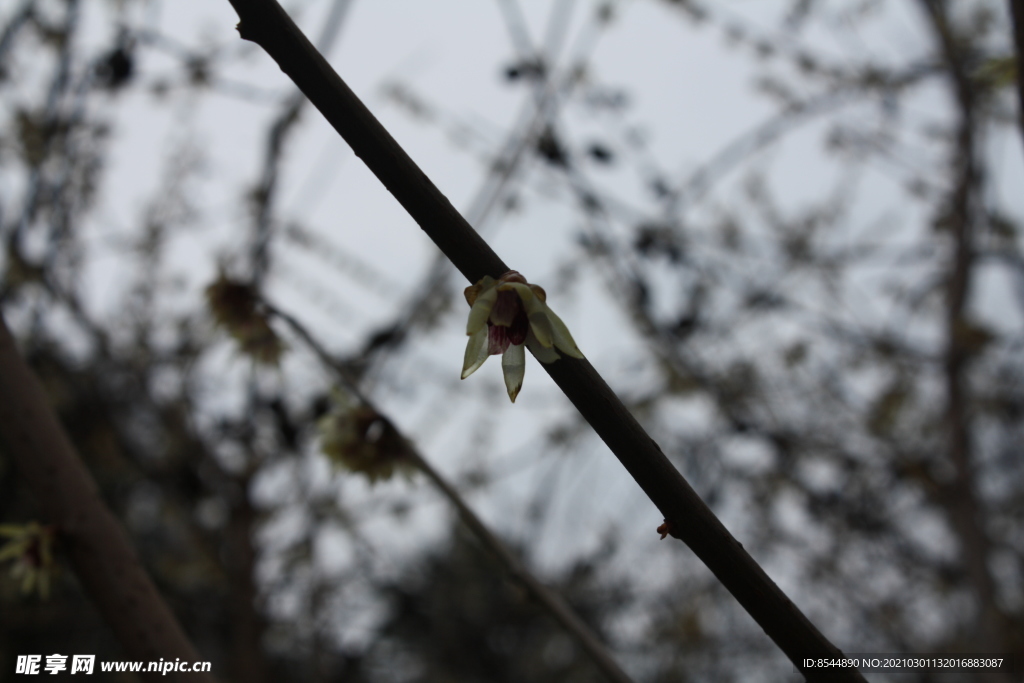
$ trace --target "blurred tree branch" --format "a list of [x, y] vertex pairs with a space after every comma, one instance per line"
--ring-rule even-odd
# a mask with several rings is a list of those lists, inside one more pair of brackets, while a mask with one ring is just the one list
[[[967, 368], [972, 356], [967, 308], [969, 295], [975, 275], [975, 245], [980, 213], [978, 154], [976, 135], [979, 128], [975, 90], [968, 72], [968, 59], [963, 50], [964, 43], [950, 22], [948, 4], [942, 0], [921, 0], [944, 62], [957, 108], [958, 119], [952, 164], [954, 183], [947, 206], [941, 208], [937, 221], [947, 225], [953, 242], [951, 263], [946, 286], [945, 350], [943, 363], [946, 394], [946, 424], [949, 434], [948, 451], [956, 476], [946, 487], [947, 507], [952, 526], [957, 532], [970, 582], [978, 602], [975, 641], [977, 647], [1000, 647], [1003, 631], [993, 580], [989, 570], [990, 544], [978, 498], [973, 448]], [[994, 681], [1002, 678], [993, 674]]]
[[[273, 235], [272, 214], [285, 144], [300, 118], [302, 108], [308, 100], [299, 92], [295, 92], [284, 100], [268, 131], [260, 180], [253, 191], [254, 225], [252, 252], [252, 280], [259, 285], [270, 268], [270, 247]], [[318, 50], [328, 54], [340, 32], [352, 0], [334, 0], [318, 41]]]
[[[141, 565], [123, 530], [101, 500], [96, 486], [48, 404], [43, 388], [18, 352], [14, 340], [0, 315], [0, 431], [13, 458], [32, 490], [47, 522], [56, 525], [60, 542], [80, 582], [121, 642], [127, 655], [139, 660], [176, 659], [199, 661], [198, 655]], [[174, 680], [213, 682], [211, 674], [174, 674]], [[148, 674], [155, 680], [159, 674]]]
[[[467, 527], [482, 545], [488, 548], [514, 579], [518, 581], [568, 632], [574, 636], [609, 680], [621, 683], [632, 683], [632, 679], [621, 669], [595, 634], [579, 617], [560, 595], [540, 582], [475, 513], [455, 487], [432, 466], [408, 438], [401, 437], [406, 445], [404, 456], [429, 479], [432, 485], [452, 504]], [[284, 321], [310, 348], [323, 364], [332, 369], [347, 391], [353, 394], [363, 405], [375, 413], [398, 433], [397, 428], [361, 391], [355, 377], [342, 364], [337, 362], [305, 327], [293, 316], [266, 302], [268, 312]]]
[[[804, 656], [837, 656], [841, 653], [807, 619], [733, 537], [690, 486], [589, 363], [565, 358], [544, 367], [665, 516], [675, 536], [685, 541], [785, 653], [799, 667]], [[395, 197], [471, 283], [487, 275], [497, 277], [509, 269], [405, 153], [303, 35], [280, 6], [271, 0], [230, 0], [241, 18], [239, 29], [241, 36], [262, 46], [315, 105]], [[864, 680], [857, 671], [830, 672], [828, 680]], [[816, 671], [800, 669], [810, 680], [823, 678]]]
[[1016, 59], [1016, 81], [1018, 97], [1018, 119], [1020, 128], [1022, 145], [1024, 145], [1024, 0], [1008, 0], [1013, 24], [1014, 40]]

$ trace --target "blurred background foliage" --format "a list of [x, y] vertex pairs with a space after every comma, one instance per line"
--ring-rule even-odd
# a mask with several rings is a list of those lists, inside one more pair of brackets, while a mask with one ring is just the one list
[[[63, 423], [160, 589], [218, 678], [237, 681], [588, 681], [600, 678], [575, 644], [423, 490], [423, 479], [367, 468], [367, 458], [395, 456], [408, 438], [439, 459], [529, 564], [589, 622], [638, 681], [781, 680], [795, 676], [771, 643], [685, 549], [655, 545], [657, 520], [591, 484], [569, 485], [600, 447], [558, 396], [537, 390], [544, 411], [526, 448], [504, 448], [502, 391], [455, 383], [462, 355], [429, 356], [463, 320], [462, 286], [442, 260], [390, 271], [319, 225], [303, 225], [278, 207], [288, 145], [315, 117], [293, 93], [248, 85], [234, 70], [260, 57], [221, 25], [215, 37], [165, 34], [149, 1], [11, 0], [0, 8], [0, 305]], [[663, 169], [631, 112], [630, 82], [605, 83], [586, 52], [637, 2], [553, 2], [545, 42], [535, 46], [516, 0], [497, 0], [515, 54], [493, 71], [530, 105], [499, 145], [414, 83], [398, 79], [382, 85], [383, 105], [451, 139], [450, 153], [479, 159], [480, 189], [464, 213], [479, 227], [514, 221], [538, 203], [564, 208], [546, 287], [555, 301], [575, 302], [590, 331], [613, 329], [608, 378], [705, 500], [825, 634], [847, 652], [1024, 652], [1024, 419], [1024, 276], [1021, 132], [1016, 129], [1012, 49], [1006, 4], [995, 0], [778, 0], [758, 22], [710, 2], [645, 0], [681, 31], [714, 32], [749, 64], [771, 115], [683, 173]], [[215, 97], [235, 98], [267, 122], [247, 188], [232, 187], [206, 171], [198, 123], [184, 117], [174, 142], [148, 167], [157, 187], [145, 198], [104, 186], [115, 156], [118, 117], [137, 115], [139, 102], [183, 112]], [[117, 660], [118, 648], [67, 570], [56, 575], [48, 600], [23, 593], [6, 571], [0, 581], [0, 681], [12, 680], [16, 654], [88, 653]], [[339, 411], [331, 371], [278, 312], [343, 309], [386, 295], [386, 314], [328, 353], [368, 393], [396, 409], [383, 433], [353, 404], [343, 451], [359, 454], [358, 467], [333, 466], [322, 453], [317, 424]], [[176, 244], [213, 231], [199, 201], [210, 186], [245, 219], [200, 265], [174, 252]], [[288, 5], [324, 48], [339, 34], [349, 2], [313, 0]], [[35, 505], [0, 446], [0, 524], [35, 521]], [[811, 165], [787, 165], [779, 149], [792, 139], [821, 143]], [[134, 210], [133, 224], [111, 229], [100, 195]], [[528, 490], [497, 494], [502, 481], [525, 469], [536, 473]], [[559, 58], [568, 21], [581, 21], [582, 47]], [[100, 302], [89, 282], [95, 270], [117, 272]], [[329, 266], [296, 276], [296, 258]], [[898, 51], [881, 49], [895, 35], [912, 36]], [[608, 524], [589, 513], [610, 508]], [[451, 427], [457, 441], [434, 438]]]

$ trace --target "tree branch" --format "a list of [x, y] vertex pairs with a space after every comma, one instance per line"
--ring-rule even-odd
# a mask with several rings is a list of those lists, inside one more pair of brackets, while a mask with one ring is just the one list
[[1024, 0], [1008, 0], [1014, 28], [1014, 38], [1016, 57], [1016, 73], [1018, 97], [1018, 119], [1020, 128], [1022, 145], [1024, 142]]
[[[864, 681], [860, 673], [849, 669], [833, 670], [826, 675], [802, 667], [802, 658], [812, 656], [832, 657], [841, 655], [766, 574], [707, 507], [587, 360], [563, 359], [543, 366], [619, 459], [670, 524], [674, 536], [683, 539], [809, 680]], [[316, 50], [275, 0], [229, 0], [241, 18], [238, 28], [243, 39], [258, 43], [281, 67], [467, 279], [474, 283], [486, 275], [498, 277], [509, 269], [415, 164]]]
[[[98, 608], [129, 656], [137, 660], [199, 661], [198, 655], [141, 565], [125, 533], [101, 499], [96, 485], [50, 407], [42, 386], [18, 352], [13, 339], [0, 313], [0, 433], [13, 459], [35, 496], [45, 521], [57, 527], [61, 545], [82, 586]], [[213, 683], [215, 678], [205, 673], [171, 674], [170, 678], [148, 673], [153, 680], [186, 680], [192, 683]]]
[[[946, 347], [943, 354], [943, 367], [946, 396], [945, 422], [949, 437], [948, 454], [957, 475], [947, 488], [947, 513], [961, 545], [964, 563], [977, 604], [975, 641], [978, 647], [1001, 647], [1003, 637], [993, 578], [988, 567], [991, 546], [983, 518], [983, 510], [978, 498], [972, 442], [969, 386], [967, 374], [972, 352], [964, 332], [968, 323], [968, 304], [975, 263], [974, 249], [981, 178], [978, 167], [976, 133], [979, 126], [974, 88], [966, 70], [968, 61], [963, 43], [954, 32], [944, 4], [935, 0], [921, 0], [947, 71], [958, 116], [954, 150], [951, 162], [955, 183], [943, 218], [948, 222], [952, 240], [952, 257], [947, 280], [945, 322]], [[989, 680], [1005, 680], [1002, 676], [992, 673]]]
[[[272, 237], [272, 213], [278, 182], [279, 171], [287, 139], [299, 120], [302, 108], [308, 100], [299, 92], [295, 92], [284, 101], [268, 131], [261, 176], [253, 194], [255, 207], [252, 253], [252, 281], [258, 284], [266, 275], [270, 267], [270, 245]], [[335, 0], [318, 41], [320, 51], [329, 52], [342, 26], [345, 17], [351, 4], [351, 0]]]

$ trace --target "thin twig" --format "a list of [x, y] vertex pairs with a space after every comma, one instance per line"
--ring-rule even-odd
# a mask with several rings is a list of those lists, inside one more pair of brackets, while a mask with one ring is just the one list
[[11, 17], [8, 23], [0, 33], [0, 75], [6, 69], [5, 60], [8, 52], [21, 28], [27, 24], [29, 19], [31, 19], [34, 11], [34, 0], [23, 0], [22, 4], [18, 11]]
[[[260, 283], [270, 269], [270, 248], [272, 236], [272, 215], [280, 167], [287, 138], [298, 122], [303, 107], [307, 101], [301, 92], [296, 91], [285, 100], [269, 129], [268, 133], [261, 177], [255, 192], [255, 210], [252, 253], [252, 281]], [[353, 0], [335, 0], [317, 42], [319, 51], [328, 54], [342, 27]]]
[[[824, 674], [804, 667], [804, 657], [841, 657], [841, 651], [829, 642], [768, 576], [710, 510], [587, 360], [565, 358], [543, 366], [659, 509], [674, 536], [684, 541], [700, 558], [809, 680], [864, 681], [859, 672], [851, 669], [833, 670]], [[414, 219], [471, 283], [487, 275], [497, 278], [509, 269], [403, 150], [310, 43], [275, 0], [229, 0], [242, 19], [238, 27], [242, 38], [258, 43], [292, 79]]]
[[1018, 96], [1018, 119], [1020, 128], [1022, 145], [1024, 142], [1024, 0], [1008, 0], [1014, 28], [1014, 40], [1016, 56], [1016, 62], [1015, 66]]
[[[608, 678], [619, 683], [632, 683], [632, 679], [619, 667], [597, 636], [576, 614], [561, 596], [540, 582], [470, 508], [456, 488], [441, 475], [412, 444], [411, 439], [404, 439], [408, 446], [407, 454], [414, 465], [423, 472], [440, 493], [454, 506], [465, 524], [483, 545], [490, 549], [507, 570], [566, 630], [574, 636]], [[345, 386], [346, 390], [354, 396], [365, 406], [379, 415], [384, 416], [363, 393], [348, 369], [334, 358], [296, 318], [264, 300], [268, 312], [285, 322], [303, 341], [325, 365], [332, 369]]]
[[[957, 476], [946, 487], [946, 510], [961, 546], [967, 576], [978, 603], [975, 618], [974, 642], [979, 646], [1000, 646], [1004, 636], [993, 577], [989, 569], [991, 544], [984, 522], [984, 510], [978, 498], [975, 457], [972, 446], [971, 396], [968, 378], [971, 350], [963, 332], [967, 320], [969, 296], [975, 274], [975, 232], [977, 228], [982, 178], [978, 166], [978, 144], [976, 138], [979, 122], [974, 87], [966, 71], [968, 58], [951, 22], [945, 5], [935, 0], [920, 0], [950, 80], [951, 95], [957, 108], [955, 147], [951, 156], [952, 173], [955, 180], [943, 217], [948, 221], [952, 244], [952, 255], [946, 286], [943, 374], [946, 393], [945, 426], [948, 431], [948, 455]], [[1005, 673], [986, 674], [985, 680], [1009, 680]]]

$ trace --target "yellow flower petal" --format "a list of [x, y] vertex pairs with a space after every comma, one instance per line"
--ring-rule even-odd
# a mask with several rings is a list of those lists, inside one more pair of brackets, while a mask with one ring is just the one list
[[485, 324], [484, 326], [471, 335], [466, 348], [464, 360], [464, 365], [461, 378], [465, 379], [478, 369], [486, 360], [488, 356], [488, 330]]
[[570, 356], [580, 359], [584, 358], [567, 327], [558, 316], [548, 309], [547, 316], [553, 328], [553, 337], [554, 345], [561, 351]]
[[486, 330], [486, 325], [492, 309], [497, 299], [498, 291], [496, 287], [494, 287], [481, 291], [477, 296], [470, 312], [467, 324], [467, 335], [473, 335], [477, 333], [482, 329]]
[[507, 390], [510, 398], [513, 404], [521, 388], [525, 372], [525, 346], [522, 344], [516, 345], [512, 344], [505, 351], [502, 358], [502, 367]]
[[545, 310], [532, 313], [528, 313], [528, 317], [531, 330], [533, 332], [538, 343], [544, 347], [551, 348], [554, 342], [554, 332], [550, 317], [550, 310]]
[[520, 298], [528, 318], [531, 330], [535, 335], [537, 342], [544, 347], [551, 347], [553, 343], [553, 330], [547, 316], [550, 311], [542, 299], [536, 293], [531, 285], [512, 283], [501, 287], [505, 289], [514, 289]]
[[535, 335], [532, 327], [527, 336], [525, 344], [538, 361], [547, 364], [554, 362], [560, 358], [558, 352], [550, 346], [546, 347], [541, 344]]
[[534, 293], [528, 284], [516, 282], [510, 282], [499, 285], [499, 289], [502, 291], [516, 291], [520, 298], [525, 303], [536, 298]]
[[0, 550], [0, 563], [11, 558], [18, 557], [24, 554], [28, 544], [22, 541], [13, 541], [4, 545]]
[[469, 305], [473, 306], [479, 293], [491, 287], [495, 284], [495, 280], [489, 276], [485, 276], [474, 285], [465, 288], [464, 295]]

